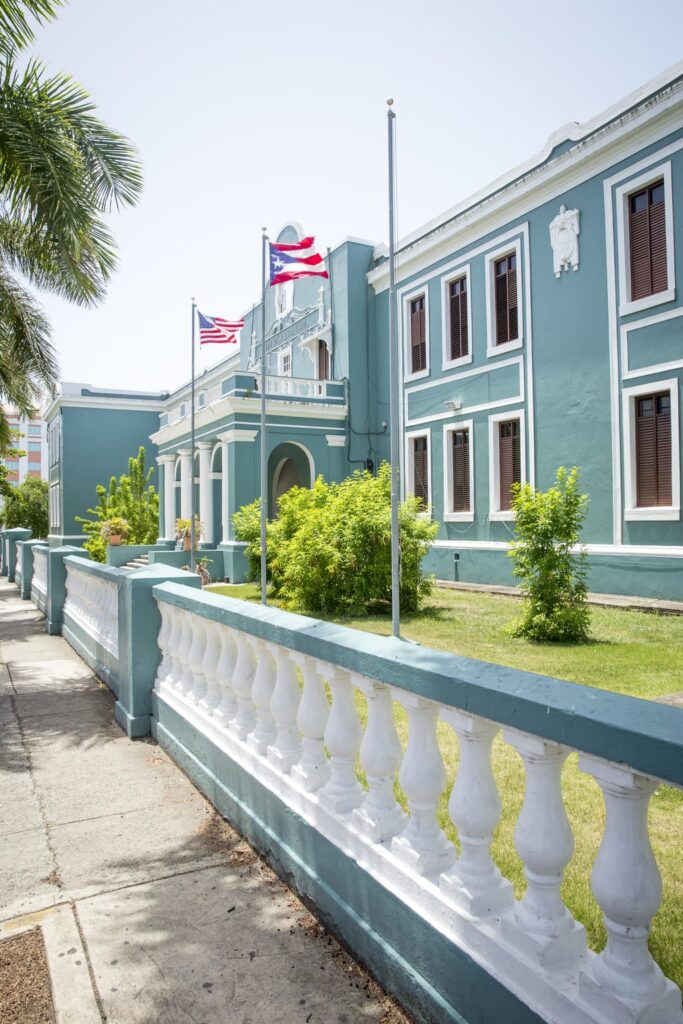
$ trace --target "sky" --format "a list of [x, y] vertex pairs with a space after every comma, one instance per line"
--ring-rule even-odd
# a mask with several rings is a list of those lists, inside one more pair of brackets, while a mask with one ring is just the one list
[[[460, 0], [346, 0], [342, 3], [262, 0], [70, 0], [53, 23], [39, 28], [33, 51], [54, 70], [68, 71], [90, 91], [101, 117], [135, 143], [143, 164], [146, 188], [138, 205], [108, 218], [119, 248], [119, 265], [104, 302], [94, 309], [80, 309], [52, 296], [41, 296], [51, 322], [63, 380], [138, 390], [170, 390], [189, 378], [191, 296], [203, 312], [234, 319], [257, 301], [260, 287], [260, 228], [265, 225], [273, 238], [286, 221], [298, 221], [323, 249], [351, 236], [381, 242], [387, 240], [386, 99], [392, 96], [397, 117], [398, 236], [406, 235], [540, 150], [551, 133], [566, 122], [587, 120], [683, 57], [683, 2], [659, 0], [646, 9], [637, 0], [493, 0], [465, 3]], [[214, 346], [205, 366], [224, 353]]]

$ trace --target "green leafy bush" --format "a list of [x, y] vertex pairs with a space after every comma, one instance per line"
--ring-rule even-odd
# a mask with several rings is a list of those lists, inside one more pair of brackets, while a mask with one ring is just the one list
[[48, 484], [45, 480], [29, 477], [16, 487], [9, 485], [5, 491], [4, 523], [6, 528], [23, 527], [31, 530], [33, 539], [42, 539], [47, 538], [49, 529]]
[[[269, 523], [267, 529], [267, 568], [274, 594], [286, 606], [314, 614], [363, 615], [376, 608], [389, 605], [391, 600], [390, 505], [391, 482], [389, 464], [382, 464], [376, 477], [359, 470], [340, 483], [327, 484], [320, 476], [311, 489], [293, 487], [279, 499], [279, 517]], [[432, 580], [421, 573], [422, 560], [437, 532], [437, 525], [419, 515], [423, 504], [412, 496], [400, 505], [401, 573], [400, 598], [402, 611], [415, 611], [432, 589]], [[247, 543], [246, 553], [251, 577], [258, 580], [260, 572], [260, 499], [238, 511], [233, 518], [236, 536]]]
[[579, 542], [588, 502], [587, 495], [578, 493], [578, 470], [575, 466], [569, 473], [561, 466], [557, 471], [555, 485], [545, 492], [537, 491], [527, 483], [514, 485], [512, 507], [515, 513], [515, 537], [510, 552], [525, 601], [523, 616], [512, 631], [513, 635], [541, 641], [568, 642], [583, 642], [589, 635], [589, 612], [586, 581], [587, 573], [585, 549], [573, 552]]
[[84, 546], [95, 561], [106, 562], [107, 541], [102, 534], [102, 525], [116, 518], [125, 519], [129, 528], [126, 540], [128, 544], [155, 544], [158, 538], [159, 514], [159, 497], [150, 481], [154, 472], [153, 468], [146, 470], [145, 448], [140, 446], [138, 456], [128, 460], [128, 474], [121, 475], [119, 479], [111, 478], [108, 492], [102, 484], [96, 487], [98, 502], [97, 507], [86, 510], [94, 519], [76, 517], [76, 521], [81, 524], [87, 536]]

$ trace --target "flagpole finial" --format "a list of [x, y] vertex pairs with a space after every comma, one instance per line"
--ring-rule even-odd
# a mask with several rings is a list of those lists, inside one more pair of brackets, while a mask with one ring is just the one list
[[394, 102], [393, 98], [389, 98], [386, 102], [388, 107], [392, 107]]
[[267, 227], [263, 225], [261, 229], [263, 234], [265, 234], [267, 230]]

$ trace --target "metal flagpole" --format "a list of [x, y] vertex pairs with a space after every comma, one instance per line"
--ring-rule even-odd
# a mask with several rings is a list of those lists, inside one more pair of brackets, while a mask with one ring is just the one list
[[267, 241], [266, 228], [262, 227], [262, 291], [261, 314], [261, 365], [260, 446], [261, 534], [261, 604], [267, 605], [266, 535], [267, 515], [267, 449], [266, 426], [266, 346], [265, 333], [266, 317], [265, 313], [266, 295], [266, 253]]
[[395, 185], [394, 174], [395, 114], [392, 109], [394, 99], [387, 101], [388, 135], [389, 220], [389, 360], [390, 382], [390, 449], [391, 471], [391, 583], [392, 605], [392, 635], [400, 638], [400, 551], [399, 528], [399, 432], [398, 414], [400, 398], [399, 393], [399, 377], [398, 352], [396, 344], [395, 273]]
[[192, 352], [191, 361], [191, 503], [190, 507], [191, 517], [190, 536], [191, 540], [190, 559], [190, 571], [195, 572], [195, 454], [195, 337], [196, 305], [194, 296], [192, 302], [192, 314], [191, 337]]

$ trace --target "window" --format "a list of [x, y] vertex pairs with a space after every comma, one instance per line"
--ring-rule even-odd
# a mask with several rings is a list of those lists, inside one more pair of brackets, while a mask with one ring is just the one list
[[426, 436], [421, 436], [413, 439], [413, 492], [416, 497], [420, 498], [426, 507], [429, 503], [428, 441]]
[[41, 425], [39, 424], [30, 423], [28, 426], [28, 436], [41, 436]]
[[181, 403], [180, 407], [179, 418], [179, 419], [183, 419], [187, 414], [187, 407], [186, 403]]
[[517, 257], [516, 251], [494, 261], [495, 344], [500, 345], [517, 340], [519, 336], [518, 323]]
[[629, 243], [631, 299], [633, 301], [667, 290], [668, 284], [665, 196], [664, 181], [662, 179], [631, 195], [628, 200], [629, 218]]
[[672, 506], [672, 498], [671, 394], [667, 391], [636, 398], [635, 423], [636, 489], [636, 507]]
[[410, 374], [420, 373], [427, 370], [426, 323], [425, 296], [421, 295], [409, 301], [409, 326], [410, 348]]
[[680, 516], [680, 502], [679, 423], [678, 402], [679, 382], [675, 379], [658, 381], [656, 385], [642, 384], [623, 390], [623, 416], [625, 451], [624, 468], [625, 520], [678, 520]]
[[18, 465], [18, 461], [14, 459], [6, 459], [4, 463], [8, 471], [13, 472], [17, 472], [19, 467]]
[[41, 442], [28, 442], [28, 452], [40, 452], [42, 447]]
[[329, 379], [330, 367], [329, 350], [326, 343], [322, 340], [319, 340], [318, 345], [318, 379], [322, 381]]
[[469, 354], [467, 275], [465, 275], [448, 283], [449, 303], [450, 359], [455, 360], [463, 358]]
[[291, 376], [292, 368], [291, 350], [287, 349], [280, 354], [280, 376]]
[[512, 497], [511, 490], [513, 484], [521, 482], [520, 423], [518, 419], [498, 422], [499, 466], [499, 510], [504, 511], [510, 510]]
[[473, 420], [458, 422], [444, 426], [443, 444], [444, 464], [444, 521], [463, 521], [472, 522], [474, 518], [474, 490], [472, 442], [473, 434]]

